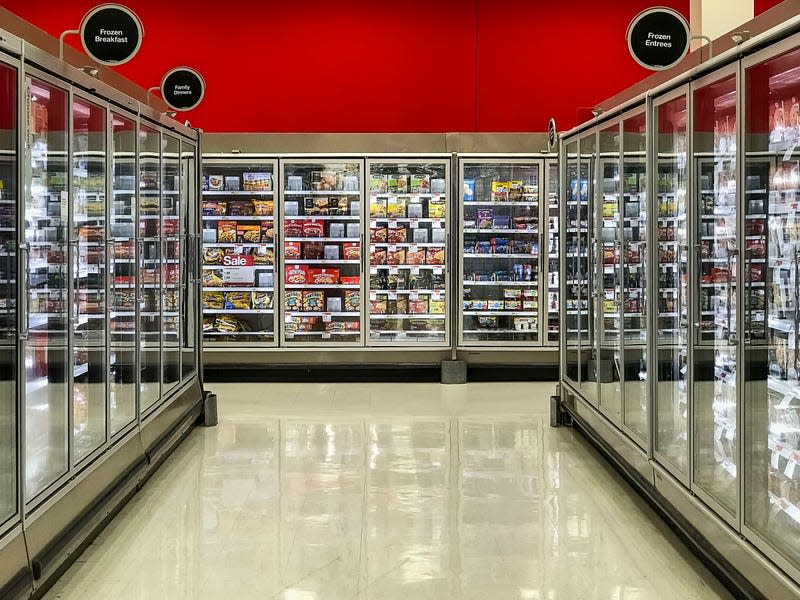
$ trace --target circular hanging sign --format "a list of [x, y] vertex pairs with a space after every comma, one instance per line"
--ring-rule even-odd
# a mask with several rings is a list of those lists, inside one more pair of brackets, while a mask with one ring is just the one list
[[187, 111], [196, 107], [201, 101], [204, 95], [205, 83], [201, 75], [196, 71], [187, 67], [179, 67], [169, 71], [162, 80], [161, 87], [162, 97], [169, 107], [177, 111]]
[[556, 146], [557, 140], [557, 132], [555, 118], [550, 118], [548, 125], [548, 149], [551, 150]]
[[656, 7], [641, 12], [631, 22], [627, 31], [627, 40], [629, 51], [638, 64], [652, 70], [664, 70], [673, 66], [682, 60], [688, 52], [690, 39], [689, 27], [684, 17], [674, 10], [663, 7]]
[[80, 29], [80, 34], [83, 47], [85, 51], [92, 59], [101, 64], [111, 66], [121, 65], [132, 59], [139, 50], [144, 35], [142, 25], [138, 17], [128, 8], [114, 4], [106, 4], [95, 7], [82, 18]]

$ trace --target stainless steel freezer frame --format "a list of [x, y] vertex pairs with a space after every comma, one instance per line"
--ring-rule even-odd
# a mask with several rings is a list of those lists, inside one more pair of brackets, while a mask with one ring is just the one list
[[[137, 100], [105, 84], [106, 69], [95, 78], [5, 31], [0, 35], [0, 71], [6, 70], [4, 109], [0, 171], [0, 232], [3, 236], [3, 321], [6, 355], [0, 425], [4, 431], [0, 453], [0, 596], [20, 599], [49, 586], [62, 564], [74, 559], [80, 549], [137, 489], [193, 424], [200, 413], [201, 391], [198, 366], [201, 345], [196, 307], [198, 224], [196, 207], [199, 172], [199, 135], [144, 104], [144, 89]], [[159, 175], [153, 196], [152, 256], [141, 249], [147, 238], [139, 225], [146, 193], [137, 184], [145, 150], [139, 143], [139, 130], [147, 125], [156, 137], [153, 173]], [[143, 289], [153, 289], [153, 311], [168, 325], [153, 332], [155, 354], [152, 374], [139, 371], [140, 357], [150, 346], [138, 342], [137, 328]], [[144, 385], [157, 390], [146, 412], [141, 398]], [[69, 59], [83, 65], [86, 58], [68, 49]], [[144, 282], [139, 267], [149, 269], [153, 279]]]
[[[220, 315], [231, 315], [244, 321], [247, 327], [241, 331], [227, 333], [203, 331], [206, 349], [228, 347], [232, 344], [256, 347], [277, 347], [280, 334], [276, 329], [279, 325], [280, 296], [276, 292], [282, 272], [277, 259], [281, 253], [274, 234], [271, 242], [264, 238], [263, 227], [261, 237], [258, 241], [249, 243], [240, 239], [227, 243], [218, 241], [216, 237], [220, 220], [225, 220], [245, 225], [272, 225], [273, 232], [277, 230], [281, 215], [278, 194], [278, 162], [276, 158], [262, 155], [244, 154], [229, 155], [221, 154], [206, 154], [203, 158], [203, 201], [212, 203], [254, 199], [262, 202], [272, 202], [271, 214], [265, 214], [267, 210], [253, 210], [253, 215], [230, 215], [230, 207], [222, 214], [207, 214], [203, 208], [203, 271], [223, 269], [220, 262], [208, 264], [206, 249], [219, 249], [228, 254], [239, 253], [253, 255], [273, 253], [271, 264], [259, 262], [253, 266], [255, 280], [252, 286], [233, 285], [227, 286], [203, 286], [202, 299], [205, 330], [205, 318], [215, 318]], [[223, 306], [206, 306], [207, 293], [225, 294], [230, 291], [271, 295], [271, 303], [265, 308], [251, 306], [247, 309], [231, 310]], [[271, 190], [245, 190], [244, 174], [253, 174], [261, 171], [271, 174]], [[221, 186], [225, 187], [224, 176], [239, 177], [238, 190], [208, 189], [207, 181], [213, 176], [222, 176]], [[258, 280], [260, 274], [272, 271], [272, 285], [261, 286]]]
[[[797, 362], [798, 239], [796, 223], [800, 190], [800, 87], [796, 76], [800, 65], [800, 18], [741, 45], [739, 50], [683, 73], [561, 137], [562, 186], [569, 194], [571, 177], [581, 181], [579, 160], [598, 161], [586, 178], [596, 189], [588, 194], [596, 233], [589, 236], [592, 283], [586, 299], [600, 298], [608, 281], [603, 246], [615, 247], [614, 270], [621, 264], [623, 289], [628, 286], [635, 256], [627, 245], [637, 234], [624, 231], [635, 210], [624, 206], [634, 195], [625, 172], [629, 168], [646, 187], [635, 189], [640, 205], [646, 205], [645, 340], [636, 340], [639, 327], [625, 308], [613, 307], [624, 332], [620, 348], [621, 418], [605, 404], [617, 398], [613, 368], [609, 373], [603, 333], [609, 330], [602, 314], [592, 322], [600, 336], [562, 336], [561, 402], [579, 425], [682, 532], [706, 555], [733, 584], [770, 598], [800, 598], [800, 553], [797, 546], [800, 512], [798, 436], [800, 404]], [[615, 169], [602, 166], [619, 150], [622, 175], [612, 194], [609, 183]], [[563, 278], [561, 315], [566, 320], [571, 292], [568, 275]], [[642, 355], [642, 381], [636, 382], [633, 362], [624, 358], [634, 350]], [[565, 244], [561, 239], [562, 269], [580, 270]], [[563, 238], [576, 218], [568, 213], [569, 195], [561, 210]], [[641, 179], [643, 159], [641, 115], [646, 115], [646, 175]], [[603, 143], [603, 131], [622, 140], [620, 149]], [[622, 215], [616, 232], [611, 225], [617, 209]]]

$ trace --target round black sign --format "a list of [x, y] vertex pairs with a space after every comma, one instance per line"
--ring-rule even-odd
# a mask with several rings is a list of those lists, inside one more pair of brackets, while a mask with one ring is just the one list
[[629, 50], [634, 59], [641, 65], [652, 70], [662, 70], [670, 68], [682, 60], [688, 51], [690, 38], [688, 23], [681, 14], [671, 9], [658, 7], [649, 9], [638, 14], [632, 21], [628, 28], [627, 37]]
[[81, 23], [80, 31], [83, 47], [87, 54], [98, 63], [111, 66], [124, 64], [133, 58], [140, 48], [143, 35], [143, 31], [141, 23], [137, 16], [130, 10], [122, 6], [113, 4], [105, 4], [94, 8], [85, 15]]
[[201, 101], [204, 95], [205, 85], [203, 78], [197, 71], [186, 67], [179, 67], [168, 72], [162, 80], [161, 89], [163, 99], [173, 109], [179, 111], [187, 111], [196, 107]]
[[556, 146], [557, 140], [557, 132], [555, 118], [550, 118], [548, 125], [548, 149], [551, 150]]

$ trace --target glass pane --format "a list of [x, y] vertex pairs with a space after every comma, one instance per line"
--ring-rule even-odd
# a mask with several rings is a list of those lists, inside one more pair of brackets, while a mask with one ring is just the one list
[[112, 145], [113, 201], [108, 208], [109, 212], [111, 261], [110, 266], [110, 362], [109, 405], [112, 436], [136, 419], [136, 390], [135, 283], [136, 279], [135, 208], [135, 197], [137, 185], [136, 161], [136, 126], [134, 121], [112, 114]]
[[26, 92], [30, 113], [30, 164], [26, 165], [28, 192], [25, 196], [25, 239], [29, 247], [23, 257], [27, 289], [27, 318], [24, 324], [29, 336], [25, 344], [25, 411], [26, 501], [31, 499], [68, 471], [68, 382], [71, 378], [69, 366], [72, 362], [68, 354], [68, 231], [69, 214], [68, 201], [68, 92], [35, 79], [28, 78]]
[[16, 305], [17, 290], [16, 277], [17, 228], [16, 219], [18, 189], [17, 128], [17, 71], [0, 64], [0, 284], [2, 288], [0, 295], [0, 403], [0, 525], [16, 513], [18, 493], [17, 487], [18, 459], [17, 453], [16, 370], [16, 340], [17, 336]]
[[140, 410], [144, 412], [159, 400], [161, 375], [160, 344], [162, 327], [161, 316], [161, 281], [162, 271], [161, 224], [161, 168], [160, 164], [161, 144], [160, 132], [142, 124], [139, 133], [139, 260], [139, 270], [140, 324], [138, 330], [140, 349]]
[[686, 96], [680, 96], [658, 107], [654, 127], [657, 159], [658, 223], [656, 244], [658, 249], [657, 384], [655, 401], [656, 417], [654, 448], [682, 473], [688, 474], [688, 376], [689, 312], [688, 279], [689, 240], [687, 226], [687, 129], [688, 117]]
[[643, 113], [623, 121], [623, 166], [622, 181], [623, 201], [622, 214], [623, 230], [622, 234], [623, 288], [622, 296], [624, 351], [624, 424], [644, 439], [647, 435], [647, 376], [648, 364], [646, 351], [648, 302], [646, 293], [647, 271], [647, 218], [646, 119]]
[[565, 271], [565, 325], [561, 334], [566, 336], [566, 377], [577, 384], [581, 379], [580, 369], [579, 346], [581, 325], [588, 315], [588, 301], [586, 297], [588, 286], [585, 281], [588, 234], [588, 220], [583, 216], [589, 199], [581, 200], [577, 153], [577, 142], [566, 145], [566, 178], [563, 183], [566, 208], [566, 217], [564, 233]]
[[181, 300], [182, 346], [182, 355], [181, 362], [182, 380], [186, 380], [196, 373], [197, 367], [196, 334], [197, 302], [196, 276], [189, 270], [197, 267], [189, 264], [190, 247], [195, 239], [191, 236], [196, 234], [195, 225], [197, 214], [198, 198], [197, 187], [197, 151], [195, 146], [182, 142], [181, 147], [182, 160], [181, 165], [181, 204], [179, 211], [181, 218], [181, 232], [183, 265], [181, 275], [183, 294]]
[[697, 236], [699, 241], [697, 309], [699, 318], [694, 359], [694, 480], [725, 508], [735, 513], [737, 505], [737, 474], [736, 319], [737, 228], [736, 191], [736, 78], [731, 77], [695, 90], [693, 101], [695, 130], [693, 149], [696, 173]]
[[181, 375], [180, 358], [180, 300], [181, 267], [180, 262], [181, 250], [180, 227], [180, 144], [176, 138], [164, 135], [162, 140], [163, 148], [162, 158], [161, 239], [161, 265], [162, 349], [162, 395], [166, 394], [179, 383]]
[[599, 207], [599, 250], [602, 263], [602, 291], [600, 324], [598, 361], [590, 363], [589, 379], [600, 382], [599, 405], [608, 417], [618, 423], [621, 418], [621, 375], [622, 357], [621, 268], [622, 232], [619, 226], [622, 210], [620, 199], [620, 134], [619, 123], [599, 132], [599, 165], [602, 188], [602, 203]]
[[444, 342], [447, 304], [446, 249], [448, 225], [448, 186], [445, 162], [432, 164], [394, 163], [374, 163], [370, 165], [370, 265], [369, 288], [370, 312], [369, 323], [370, 339], [373, 343], [392, 342], [420, 344]]
[[548, 162], [546, 168], [548, 183], [548, 242], [547, 255], [548, 259], [547, 300], [547, 342], [558, 343], [561, 331], [559, 309], [559, 291], [560, 279], [559, 258], [560, 254], [559, 247], [559, 209], [560, 205], [559, 166], [557, 162]]
[[105, 205], [106, 175], [106, 110], [75, 96], [73, 103], [72, 173], [73, 189], [72, 207], [73, 229], [71, 239], [75, 251], [72, 256], [75, 297], [73, 308], [73, 383], [72, 392], [73, 436], [73, 460], [77, 463], [100, 447], [106, 441], [106, 380], [107, 376], [106, 355], [106, 277], [107, 273]]
[[[288, 163], [285, 167], [283, 218], [285, 279], [284, 310], [285, 319], [284, 330], [287, 344], [355, 344], [361, 342], [361, 167], [359, 163]], [[377, 219], [372, 219], [371, 226], [377, 227]], [[410, 221], [397, 217], [393, 222]], [[360, 286], [343, 288], [330, 286]]]
[[274, 234], [274, 164], [270, 162], [249, 162], [205, 163], [203, 199], [203, 331], [206, 344], [213, 345], [228, 343], [271, 343], [275, 341], [274, 278], [275, 255]]
[[464, 343], [526, 342], [535, 345], [539, 342], [540, 230], [540, 192], [541, 180], [540, 165], [535, 163], [487, 163], [465, 164], [463, 168], [463, 247], [462, 270], [464, 276], [462, 306]]
[[598, 281], [598, 255], [603, 260], [600, 239], [595, 231], [595, 172], [597, 156], [597, 146], [596, 137], [594, 133], [580, 140], [579, 181], [578, 195], [581, 203], [579, 207], [580, 227], [587, 232], [585, 239], [581, 237], [580, 241], [579, 254], [586, 255], [580, 262], [582, 268], [581, 299], [586, 299], [588, 306], [587, 315], [581, 315], [580, 325], [581, 367], [581, 388], [585, 397], [596, 403], [598, 402], [598, 376], [606, 378], [608, 365], [600, 365], [598, 349], [596, 345], [596, 331], [598, 315], [603, 312], [599, 302]]
[[745, 521], [800, 569], [800, 379], [798, 353], [800, 330], [800, 224], [798, 206], [800, 189], [800, 52], [798, 48], [747, 70], [745, 197], [746, 222], [744, 260], [745, 284], [745, 377], [746, 442]]

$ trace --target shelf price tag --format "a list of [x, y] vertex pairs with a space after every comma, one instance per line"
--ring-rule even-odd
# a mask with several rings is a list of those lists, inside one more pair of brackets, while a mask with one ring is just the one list
[[419, 299], [419, 292], [417, 291], [411, 291], [409, 294], [409, 300], [414, 301], [420, 300]]
[[327, 331], [322, 333], [322, 339], [331, 339], [331, 332], [327, 332]]
[[431, 292], [431, 300], [436, 301], [440, 301], [442, 297], [442, 293], [438, 290], [435, 290]]
[[397, 297], [398, 295], [396, 291], [389, 291], [388, 294], [388, 299], [391, 300], [397, 300]]
[[793, 460], [790, 459], [788, 462], [784, 471], [784, 473], [789, 479], [793, 479], [797, 463]]
[[440, 220], [433, 220], [432, 223], [432, 228], [437, 229], [443, 228], [442, 223]]
[[392, 219], [388, 221], [388, 227], [391, 228], [398, 228], [398, 222], [396, 219]]
[[419, 227], [419, 222], [417, 218], [413, 218], [409, 220], [409, 225], [411, 229], [415, 229]]
[[322, 321], [325, 323], [330, 323], [332, 319], [332, 314], [329, 312], [326, 312], [322, 313]]
[[409, 246], [409, 251], [413, 253], [417, 253], [418, 251], [418, 246], [415, 244], [413, 244]]
[[377, 299], [377, 293], [375, 290], [371, 290], [370, 293], [370, 300], [372, 301], [376, 301]]
[[377, 275], [378, 273], [378, 268], [376, 267], [370, 267], [370, 274], [373, 275]]
[[413, 275], [419, 275], [420, 273], [420, 267], [418, 266], [412, 266], [410, 270], [410, 273]]
[[399, 268], [395, 266], [394, 267], [390, 267], [389, 271], [390, 275], [398, 275], [399, 273]]
[[433, 269], [433, 273], [436, 274], [442, 274], [443, 272], [443, 267], [434, 267]]
[[397, 250], [397, 246], [395, 245], [389, 245], [388, 248], [388, 252], [396, 252]]
[[238, 244], [233, 247], [234, 252], [232, 253], [235, 254], [243, 254], [244, 250], [244, 246], [242, 244]]

